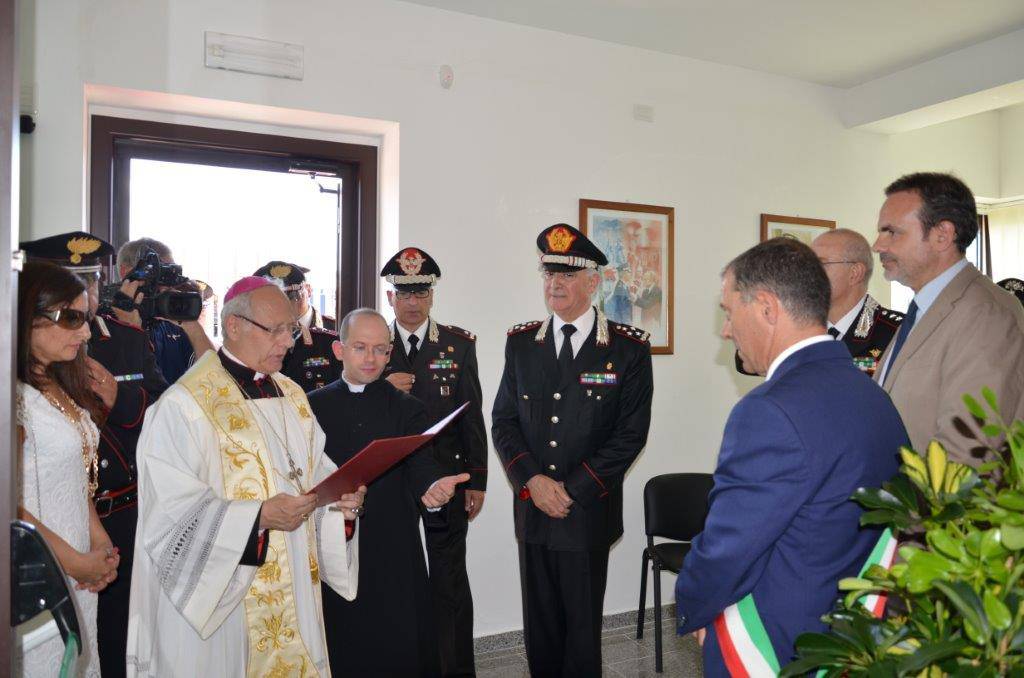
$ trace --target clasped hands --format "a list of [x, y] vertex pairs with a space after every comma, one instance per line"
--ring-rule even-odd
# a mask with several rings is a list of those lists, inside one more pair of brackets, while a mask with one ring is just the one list
[[75, 589], [97, 593], [105, 588], [116, 579], [120, 558], [118, 550], [110, 541], [100, 543], [85, 553], [78, 553], [74, 563], [67, 571], [68, 575], [77, 581]]
[[562, 519], [568, 516], [570, 509], [574, 502], [565, 489], [563, 482], [555, 480], [543, 474], [536, 474], [526, 482], [526, 486], [530, 493], [530, 497], [537, 508], [550, 517]]
[[[317, 497], [311, 493], [296, 495], [280, 493], [263, 502], [260, 515], [259, 529], [271, 529], [285, 531], [293, 531], [303, 524], [316, 507]], [[355, 520], [361, 512], [367, 489], [361, 485], [355, 493], [344, 494], [332, 507], [339, 509], [347, 520]]]

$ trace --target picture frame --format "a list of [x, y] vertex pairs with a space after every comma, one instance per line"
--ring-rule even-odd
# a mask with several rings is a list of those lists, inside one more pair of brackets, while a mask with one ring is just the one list
[[832, 220], [804, 218], [761, 213], [760, 218], [760, 243], [774, 237], [792, 237], [809, 245], [814, 238], [823, 233], [836, 228], [836, 222]]
[[604, 312], [610, 321], [632, 325], [649, 332], [652, 354], [673, 354], [674, 347], [674, 207], [588, 199], [579, 199], [579, 228], [610, 260], [603, 273], [594, 304]]

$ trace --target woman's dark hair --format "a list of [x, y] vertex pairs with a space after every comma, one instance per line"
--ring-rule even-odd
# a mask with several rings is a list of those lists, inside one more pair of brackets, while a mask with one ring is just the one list
[[79, 405], [88, 411], [94, 420], [100, 421], [104, 415], [104, 409], [101, 402], [90, 387], [90, 377], [84, 348], [72, 361], [53, 362], [40, 372], [40, 365], [31, 353], [31, 334], [40, 312], [68, 307], [86, 290], [85, 284], [78, 276], [56, 264], [39, 261], [29, 261], [24, 265], [19, 280], [17, 316], [17, 375], [19, 380], [41, 390], [47, 381], [54, 381]]

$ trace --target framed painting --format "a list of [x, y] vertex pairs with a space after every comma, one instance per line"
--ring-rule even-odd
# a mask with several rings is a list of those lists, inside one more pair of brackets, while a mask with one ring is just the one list
[[674, 208], [650, 205], [581, 199], [579, 203], [579, 227], [605, 254], [609, 262], [603, 271], [595, 305], [603, 311], [610, 321], [633, 325], [649, 332], [652, 354], [673, 354], [673, 300], [674, 265], [673, 254]]
[[760, 214], [760, 242], [776, 237], [792, 237], [808, 245], [819, 235], [831, 229], [836, 229], [836, 221], [785, 216], [768, 214]]

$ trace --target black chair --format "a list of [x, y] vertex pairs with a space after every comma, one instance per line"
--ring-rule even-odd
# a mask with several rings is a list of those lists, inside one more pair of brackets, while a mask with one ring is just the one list
[[[703, 528], [708, 509], [708, 497], [713, 485], [713, 475], [704, 473], [675, 473], [655, 476], [646, 483], [644, 490], [644, 510], [647, 545], [642, 554], [642, 564], [640, 594], [637, 623], [637, 639], [643, 638], [648, 560], [653, 570], [654, 597], [656, 673], [662, 673], [662, 611], [660, 574], [663, 569], [677, 574], [690, 547], [690, 542]], [[674, 541], [655, 544], [654, 537], [670, 539]]]

